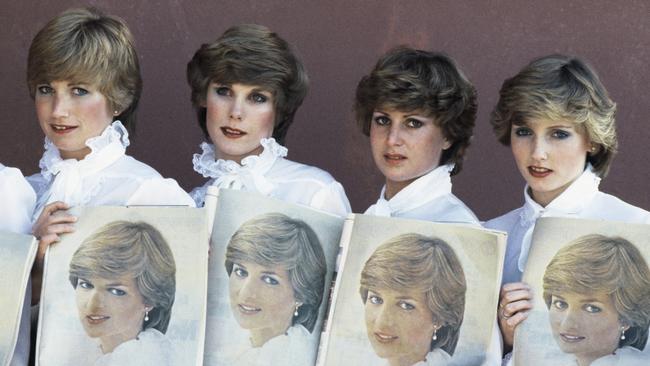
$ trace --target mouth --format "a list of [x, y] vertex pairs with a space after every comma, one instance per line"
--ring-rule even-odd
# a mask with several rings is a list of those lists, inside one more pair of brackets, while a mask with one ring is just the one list
[[386, 344], [386, 343], [390, 343], [398, 339], [398, 337], [380, 332], [374, 332], [374, 337], [378, 342]]
[[388, 153], [383, 155], [385, 160], [388, 164], [398, 164], [406, 160], [408, 158], [405, 156], [400, 154], [394, 153]]
[[244, 304], [238, 304], [238, 308], [240, 312], [246, 315], [253, 315], [259, 313], [262, 309], [250, 305]]
[[53, 131], [57, 134], [65, 134], [70, 132], [76, 129], [79, 126], [71, 126], [55, 124], [52, 124], [50, 125]]
[[535, 166], [529, 166], [528, 169], [529, 174], [534, 177], [539, 178], [543, 178], [549, 175], [554, 171], [552, 170], [547, 168]]
[[88, 315], [86, 316], [86, 320], [89, 324], [93, 325], [97, 325], [102, 323], [111, 318], [109, 316], [101, 315]]
[[563, 342], [570, 343], [576, 343], [581, 341], [585, 339], [585, 337], [581, 336], [564, 333], [560, 333], [560, 336]]
[[220, 129], [225, 136], [229, 138], [238, 138], [246, 135], [247, 133], [241, 130], [233, 128], [227, 127], [221, 127]]

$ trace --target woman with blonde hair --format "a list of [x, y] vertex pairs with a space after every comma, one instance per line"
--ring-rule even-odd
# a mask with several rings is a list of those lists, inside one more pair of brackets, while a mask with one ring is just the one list
[[546, 268], [543, 279], [543, 298], [549, 310], [549, 319], [554, 339], [562, 351], [575, 355], [578, 366], [617, 365], [638, 365], [650, 363], [650, 356], [641, 354], [647, 343], [650, 324], [650, 270], [644, 257], [632, 243], [620, 237], [611, 237], [593, 234], [577, 238], [558, 251]]
[[478, 220], [471, 210], [452, 193], [451, 175], [458, 174], [461, 170], [465, 154], [471, 139], [477, 111], [476, 91], [453, 59], [443, 54], [398, 46], [381, 57], [369, 75], [363, 77], [357, 86], [355, 105], [356, 120], [363, 133], [370, 138], [371, 151], [374, 162], [385, 178], [385, 184], [376, 203], [367, 209], [365, 213], [373, 215], [409, 218], [431, 221], [472, 223], [478, 225]]
[[581, 59], [562, 55], [550, 55], [534, 60], [513, 77], [503, 83], [499, 100], [492, 114], [491, 121], [495, 133], [502, 144], [510, 146], [518, 169], [527, 184], [524, 190], [524, 206], [487, 222], [486, 227], [507, 232], [508, 238], [498, 313], [499, 323], [506, 352], [512, 348], [514, 329], [527, 317], [532, 305], [532, 293], [529, 286], [520, 281], [529, 252], [532, 232], [538, 217], [573, 217], [639, 223], [650, 223], [650, 213], [598, 190], [600, 179], [606, 176], [618, 146], [615, 122], [616, 107], [594, 70]]
[[441, 239], [417, 234], [403, 234], [387, 241], [378, 247], [366, 262], [361, 273], [360, 290], [361, 299], [365, 305], [365, 315], [367, 335], [376, 354], [387, 361], [390, 366], [412, 366], [445, 365], [449, 363], [456, 347], [464, 315], [465, 305], [466, 282], [463, 269], [453, 249]]
[[173, 253], [163, 236], [156, 228], [144, 222], [117, 221], [105, 225], [84, 240], [71, 258], [69, 270], [69, 280], [75, 291], [79, 318], [88, 336], [98, 340], [100, 355], [94, 364], [103, 366], [114, 365], [174, 365], [172, 344], [165, 336], [170, 320], [176, 286], [176, 268]]
[[206, 178], [210, 178], [204, 185], [193, 190], [191, 194], [198, 206], [203, 206], [208, 186], [249, 191], [344, 216], [351, 211], [349, 203], [342, 186], [329, 174], [323, 170], [286, 159], [287, 150], [284, 146], [289, 127], [293, 124], [295, 113], [302, 103], [308, 89], [308, 77], [302, 63], [291, 46], [286, 41], [264, 26], [249, 24], [230, 27], [214, 42], [203, 44], [196, 52], [187, 66], [187, 79], [192, 91], [191, 98], [196, 111], [199, 126], [208, 141], [201, 144], [202, 153], [193, 155], [194, 170]]
[[325, 291], [327, 268], [325, 254], [317, 236], [311, 227], [304, 222], [279, 213], [268, 213], [244, 222], [231, 238], [226, 250], [225, 268], [229, 277], [229, 293], [232, 312], [240, 327], [250, 331], [250, 344], [226, 351], [234, 357], [229, 364], [244, 365], [309, 365], [314, 364], [318, 341], [317, 322]]

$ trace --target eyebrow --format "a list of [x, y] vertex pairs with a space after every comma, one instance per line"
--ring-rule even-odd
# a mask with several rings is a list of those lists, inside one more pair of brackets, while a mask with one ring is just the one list
[[276, 272], [270, 271], [263, 271], [260, 273], [270, 275], [274, 275], [279, 276]]

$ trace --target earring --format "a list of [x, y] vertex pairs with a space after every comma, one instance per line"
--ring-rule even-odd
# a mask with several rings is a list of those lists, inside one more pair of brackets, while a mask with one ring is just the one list
[[621, 327], [621, 335], [620, 339], [623, 340], [625, 340], [626, 339], [625, 334], [626, 329], [625, 327]]
[[114, 113], [114, 114], [116, 117], [119, 113], [119, 111], [115, 110]]
[[436, 341], [438, 339], [437, 336], [437, 332], [438, 328], [436, 328], [438, 327], [434, 328], [434, 332], [432, 338], [433, 341]]
[[302, 304], [296, 304], [295, 309], [293, 314], [295, 318], [296, 317], [299, 315], [299, 309], [301, 305]]
[[145, 310], [145, 314], [144, 321], [147, 322], [149, 321], [149, 315], [148, 317], [149, 310]]

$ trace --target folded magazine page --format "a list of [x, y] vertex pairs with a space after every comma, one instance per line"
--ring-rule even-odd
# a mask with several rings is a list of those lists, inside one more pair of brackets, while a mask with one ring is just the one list
[[543, 218], [537, 221], [533, 234], [531, 248], [523, 278], [532, 288], [534, 307], [529, 316], [515, 331], [515, 365], [578, 365], [582, 366], [627, 365], [650, 365], [650, 348], [647, 344], [650, 321], [650, 225], [630, 224], [602, 221], [559, 218]]
[[[25, 304], [26, 294], [30, 274], [37, 250], [37, 242], [34, 236], [1, 231], [0, 236], [0, 315], [0, 361], [0, 366], [8, 365], [14, 352], [16, 345], [19, 327], [22, 319], [24, 305], [28, 310], [31, 304]], [[29, 310], [24, 315], [29, 316]]]
[[359, 215], [355, 215], [346, 224], [342, 241], [344, 249], [329, 315], [328, 326], [319, 359], [319, 365], [480, 365], [500, 358], [491, 346], [495, 340], [496, 311], [506, 240], [505, 234], [460, 224], [442, 224], [420, 221]]
[[47, 252], [40, 308], [36, 364], [42, 366], [103, 365], [148, 366], [202, 365], [204, 341], [207, 283], [208, 246], [207, 223], [205, 210], [174, 207], [94, 207], [77, 209], [72, 212], [78, 217], [74, 233], [63, 235], [61, 242], [51, 246]]
[[314, 365], [317, 355], [319, 342], [344, 219], [336, 216], [243, 191], [219, 190], [212, 232], [209, 271], [208, 308], [204, 365], [257, 365], [308, 366]]

